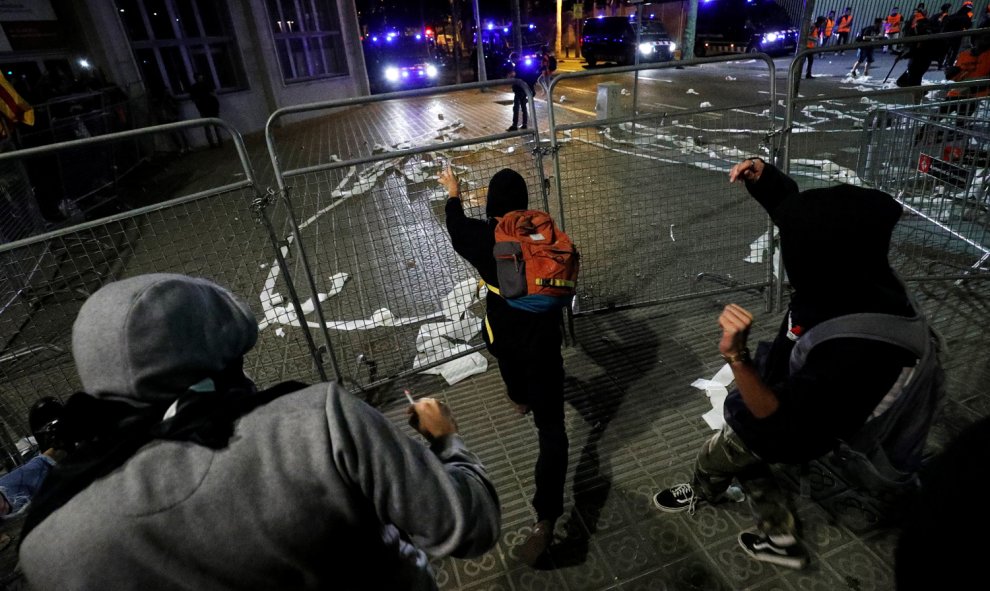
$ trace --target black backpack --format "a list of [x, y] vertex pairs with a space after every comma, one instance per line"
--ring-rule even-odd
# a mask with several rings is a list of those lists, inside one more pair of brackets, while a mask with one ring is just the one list
[[790, 371], [792, 375], [800, 368], [815, 345], [834, 338], [863, 338], [897, 345], [913, 353], [919, 359], [914, 367], [905, 369], [898, 381], [877, 406], [867, 421], [853, 437], [838, 441], [833, 456], [837, 468], [853, 483], [870, 491], [899, 492], [915, 488], [918, 484], [917, 472], [921, 466], [922, 454], [928, 433], [945, 394], [944, 374], [939, 357], [942, 348], [940, 338], [929, 328], [923, 314], [907, 317], [883, 314], [865, 313], [837, 317], [813, 327], [797, 341], [790, 358]]

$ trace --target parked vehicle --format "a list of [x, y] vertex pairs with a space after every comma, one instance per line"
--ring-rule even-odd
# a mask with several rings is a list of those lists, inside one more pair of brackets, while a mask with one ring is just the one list
[[384, 92], [429, 86], [437, 83], [441, 73], [442, 63], [436, 56], [432, 41], [425, 38], [422, 34], [406, 35], [396, 32], [379, 33], [365, 38], [365, 55], [372, 92]]
[[644, 18], [637, 46], [636, 23], [635, 16], [628, 17], [598, 17], [585, 20], [581, 40], [581, 52], [590, 67], [602, 62], [613, 62], [620, 65], [636, 64], [636, 55], [638, 51], [640, 63], [667, 61], [673, 58], [676, 45], [670, 38], [660, 20], [653, 18]]
[[795, 52], [799, 39], [799, 30], [792, 23], [786, 11], [773, 0], [702, 0], [698, 8], [695, 48], [695, 56], [700, 57], [731, 53], [760, 52], [776, 55]]

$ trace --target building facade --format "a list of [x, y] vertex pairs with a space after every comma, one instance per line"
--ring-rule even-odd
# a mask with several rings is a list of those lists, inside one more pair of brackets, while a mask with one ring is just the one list
[[168, 94], [178, 108], [177, 118], [186, 119], [199, 116], [189, 94], [198, 74], [219, 99], [221, 117], [243, 133], [261, 130], [271, 112], [282, 106], [368, 94], [368, 84], [354, 0], [1, 0], [0, 5], [0, 64], [9, 80], [35, 105], [80, 92], [87, 87], [117, 87], [131, 99], [143, 97], [152, 102]]

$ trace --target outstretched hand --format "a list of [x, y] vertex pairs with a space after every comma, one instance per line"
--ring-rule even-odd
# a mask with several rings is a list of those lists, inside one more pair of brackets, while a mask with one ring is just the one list
[[457, 425], [448, 406], [433, 398], [423, 398], [410, 405], [407, 409], [407, 414], [410, 415], [409, 422], [411, 426], [431, 442], [435, 440], [457, 432]]
[[438, 177], [440, 185], [444, 187], [451, 198], [455, 197], [459, 197], [459, 180], [455, 173], [452, 170], [449, 161], [441, 171]]
[[752, 158], [743, 161], [733, 166], [729, 173], [729, 182], [736, 182], [742, 180], [746, 182], [754, 182], [758, 181], [764, 169], [765, 165], [764, 161], [758, 158]]

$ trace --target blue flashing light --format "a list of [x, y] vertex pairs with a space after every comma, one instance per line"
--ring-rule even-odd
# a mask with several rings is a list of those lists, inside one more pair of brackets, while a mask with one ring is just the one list
[[507, 27], [503, 27], [503, 31], [504, 33], [508, 33], [509, 32], [509, 28]]
[[420, 40], [422, 39], [422, 35], [420, 34], [416, 34], [415, 36], [416, 40]]
[[390, 35], [387, 38], [387, 42], [391, 43], [394, 40], [394, 36]]
[[530, 58], [526, 58], [524, 61], [524, 65], [528, 67], [528, 66], [532, 66], [533, 60]]
[[529, 24], [528, 26], [529, 30], [534, 30], [536, 28], [534, 24]]
[[492, 23], [488, 23], [487, 25], [487, 29], [489, 30], [493, 30], [494, 28], [494, 24]]
[[[605, 18], [604, 15], [598, 15], [596, 18], [600, 20]], [[710, 0], [705, 0], [708, 1]]]
[[373, 42], [377, 43], [379, 39], [378, 38], [377, 36], [373, 36], [372, 39]]

